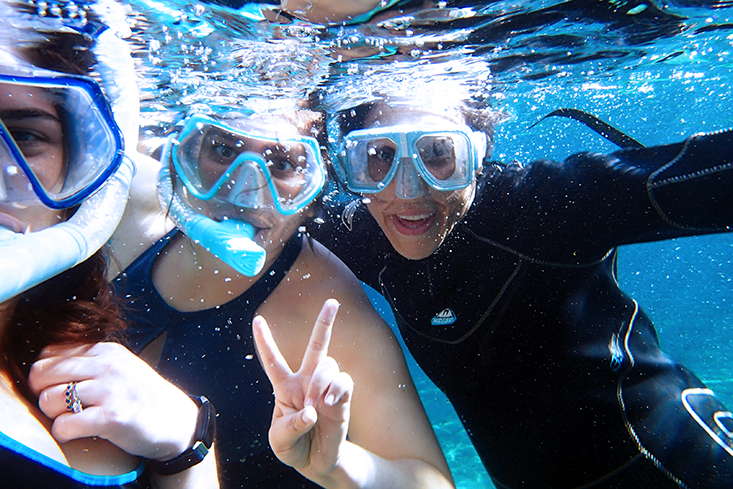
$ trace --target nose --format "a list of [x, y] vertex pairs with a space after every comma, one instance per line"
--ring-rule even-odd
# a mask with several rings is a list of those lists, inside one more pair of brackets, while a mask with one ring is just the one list
[[235, 205], [242, 208], [258, 209], [266, 206], [266, 197], [265, 193], [268, 189], [266, 179], [261, 170], [254, 163], [248, 162], [243, 164], [231, 175], [230, 180], [227, 186], [229, 190], [226, 200]]
[[417, 198], [423, 195], [427, 190], [427, 184], [419, 174], [415, 166], [413, 159], [409, 157], [403, 157], [400, 160], [396, 176], [396, 194], [398, 198], [407, 200]]

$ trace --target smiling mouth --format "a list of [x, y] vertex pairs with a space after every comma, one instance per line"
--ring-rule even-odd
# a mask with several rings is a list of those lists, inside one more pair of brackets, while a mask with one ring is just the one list
[[410, 215], [393, 215], [392, 220], [396, 229], [402, 234], [411, 235], [417, 235], [422, 234], [428, 230], [434, 222], [438, 212], [429, 213]]

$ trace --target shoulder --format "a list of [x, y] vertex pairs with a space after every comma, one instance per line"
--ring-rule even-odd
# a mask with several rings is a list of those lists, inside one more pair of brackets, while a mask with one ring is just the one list
[[126, 268], [149, 247], [175, 227], [168, 218], [165, 211], [158, 202], [157, 189], [158, 175], [160, 168], [160, 162], [136, 152], [134, 156], [136, 172], [133, 179], [128, 202], [125, 212], [109, 243], [114, 265], [109, 272], [112, 277]]
[[359, 299], [364, 292], [360, 282], [344, 263], [335, 255], [317, 241], [309, 238], [303, 238], [303, 245], [300, 253], [283, 280], [268, 298], [267, 302], [275, 301], [279, 303], [294, 306], [288, 309], [294, 314], [301, 315], [311, 313], [314, 320], [324, 301], [330, 298], [336, 298], [341, 303], [349, 303]]
[[[314, 322], [325, 300], [335, 298], [340, 305], [334, 326], [330, 353], [339, 363], [353, 366], [357, 359], [364, 360], [378, 356], [387, 348], [401, 354], [397, 341], [389, 327], [373, 307], [361, 283], [342, 261], [316, 240], [304, 240], [302, 251], [285, 278], [267, 300], [268, 304], [261, 312], [270, 323], [269, 313], [279, 316], [281, 325], [287, 324], [289, 342], [294, 342], [294, 334], [302, 345], [293, 351], [301, 354], [305, 348]], [[287, 303], [287, 308], [281, 307]]]

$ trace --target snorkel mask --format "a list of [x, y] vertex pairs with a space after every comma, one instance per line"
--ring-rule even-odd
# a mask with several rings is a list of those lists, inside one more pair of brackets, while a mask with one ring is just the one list
[[[180, 131], [170, 137], [164, 151], [164, 159], [159, 182], [159, 197], [164, 208], [170, 206], [171, 220], [192, 239], [242, 274], [250, 276], [258, 275], [265, 263], [265, 251], [252, 241], [256, 230], [251, 224], [239, 219], [212, 220], [196, 210], [188, 198], [193, 197], [210, 205], [236, 209], [237, 211], [276, 212], [282, 215], [293, 215], [305, 209], [320, 192], [325, 183], [326, 173], [316, 138], [293, 133], [273, 135], [273, 130], [255, 124], [245, 116], [238, 117], [225, 122], [202, 115], [193, 115], [185, 120]], [[174, 168], [181, 185], [173, 193], [169, 166]]]
[[471, 184], [486, 153], [487, 147], [485, 135], [462, 125], [449, 125], [444, 128], [436, 128], [434, 123], [423, 127], [416, 125], [403, 125], [369, 128], [352, 131], [343, 137], [338, 154], [338, 170], [348, 189], [356, 193], [377, 193], [385, 189], [397, 177], [396, 193], [399, 198], [408, 199], [419, 197], [426, 190], [425, 183], [439, 191], [451, 191], [463, 189]]
[[[85, 15], [67, 16], [63, 6], [33, 15], [20, 13], [7, 4], [0, 4], [0, 23], [4, 45], [11, 46], [13, 33], [26, 29], [31, 33], [41, 29], [60, 32], [67, 28], [93, 35], [95, 42], [93, 49], [97, 62], [95, 69], [101, 76], [104, 91], [112, 102], [110, 109], [96, 82], [89, 78], [42, 70], [12, 55], [4, 48], [0, 54], [0, 90], [5, 96], [12, 95], [16, 101], [33, 96], [48, 100], [56, 110], [50, 114], [11, 110], [0, 113], [0, 172], [0, 203], [9, 202], [17, 206], [43, 205], [53, 209], [65, 209], [80, 205], [70, 219], [37, 232], [20, 233], [0, 225], [0, 303], [7, 300], [87, 259], [108, 241], [123, 214], [134, 169], [132, 161], [124, 156], [123, 137], [129, 147], [135, 148], [137, 139], [138, 94], [133, 65], [128, 46], [116, 34], [125, 33], [124, 12], [113, 2], [100, 1], [91, 5], [85, 2], [78, 3], [73, 7], [94, 10], [107, 24], [91, 33]], [[64, 130], [56, 134], [61, 152], [51, 152], [37, 130], [46, 124], [55, 124]], [[37, 158], [41, 149], [56, 162], [52, 173]]]
[[[15, 205], [32, 205], [39, 201], [48, 208], [65, 209], [76, 206], [97, 190], [120, 166], [124, 152], [122, 136], [99, 86], [89, 78], [33, 69], [29, 67], [8, 66], [7, 62], [0, 66], [0, 145], [0, 202], [11, 202]], [[38, 109], [39, 101], [47, 108]]]

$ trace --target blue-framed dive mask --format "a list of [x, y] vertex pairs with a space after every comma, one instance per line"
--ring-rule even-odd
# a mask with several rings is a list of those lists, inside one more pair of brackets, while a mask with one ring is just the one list
[[425, 188], [423, 181], [438, 191], [450, 191], [462, 189], [471, 184], [486, 153], [486, 139], [484, 133], [473, 131], [466, 126], [457, 125], [439, 130], [432, 124], [428, 127], [404, 125], [368, 128], [353, 131], [344, 136], [339, 153], [340, 170], [348, 188], [356, 193], [376, 193], [383, 190], [397, 177], [396, 196], [406, 199], [418, 197]]
[[90, 78], [34, 69], [22, 69], [0, 66], [0, 203], [6, 202], [18, 206], [28, 206], [39, 201], [51, 209], [64, 209], [78, 205], [102, 186], [121, 164], [124, 150], [122, 134], [114, 119], [110, 108], [98, 84]]
[[248, 122], [246, 117], [224, 122], [202, 115], [194, 115], [186, 120], [181, 130], [169, 144], [171, 161], [179, 177], [191, 194], [198, 199], [206, 201], [213, 199], [243, 208], [258, 209], [274, 208], [283, 215], [292, 215], [306, 207], [320, 192], [326, 182], [326, 172], [316, 138], [291, 133], [280, 135], [271, 126], [264, 128]]

